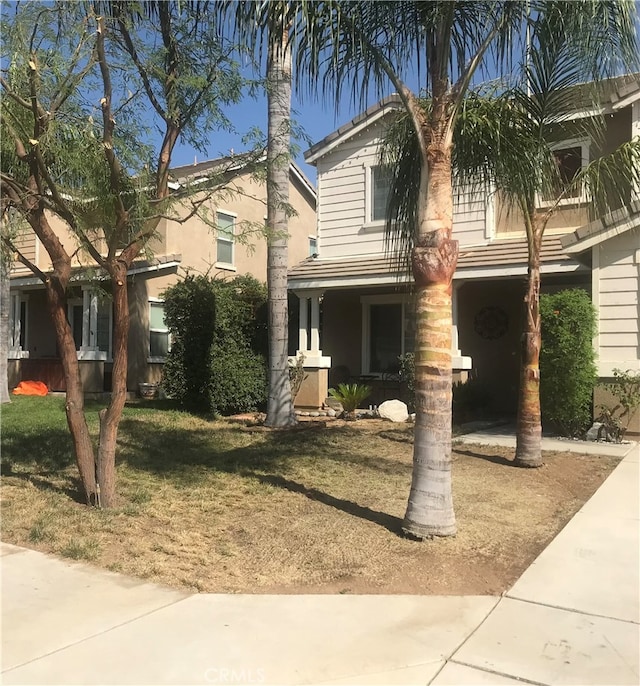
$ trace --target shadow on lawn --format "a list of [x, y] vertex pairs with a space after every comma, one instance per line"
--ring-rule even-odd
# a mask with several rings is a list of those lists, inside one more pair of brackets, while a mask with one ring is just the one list
[[285, 489], [294, 493], [300, 493], [311, 500], [319, 502], [349, 514], [382, 526], [392, 533], [401, 535], [402, 520], [394, 516], [359, 505], [353, 501], [337, 498], [314, 488], [308, 488], [297, 482], [275, 475], [254, 475], [261, 483]]
[[391, 476], [410, 472], [411, 466], [382, 456], [356, 455], [340, 449], [340, 434], [350, 434], [348, 426], [330, 430], [248, 433], [238, 426], [185, 429], [177, 427], [155, 425], [150, 432], [148, 424], [140, 420], [125, 418], [122, 422], [119, 437], [120, 455], [134, 468], [189, 479], [188, 472], [192, 467], [202, 467], [223, 472], [244, 475], [253, 471], [278, 472], [286, 473], [289, 467], [302, 459], [323, 460], [348, 464], [374, 470]]
[[[196, 483], [203, 476], [200, 467], [209, 470], [234, 474], [303, 495], [310, 499], [381, 526], [400, 536], [402, 521], [397, 517], [362, 506], [352, 501], [338, 498], [315, 488], [310, 488], [284, 476], [303, 455], [305, 460], [338, 460], [390, 473], [390, 464], [399, 472], [406, 472], [411, 467], [383, 458], [349, 458], [330, 449], [320, 437], [321, 433], [314, 431], [312, 436], [305, 432], [248, 434], [239, 428], [182, 430], [156, 427], [150, 432], [142, 421], [124, 420], [121, 434], [122, 456], [131, 467], [170, 476], [184, 487]], [[230, 445], [229, 440], [241, 436], [256, 441], [242, 446]], [[337, 441], [334, 434], [327, 439], [330, 443]]]
[[[185, 428], [172, 420], [170, 413], [164, 415], [166, 423], [146, 421], [144, 414], [136, 415], [135, 411], [121, 420], [118, 442], [118, 462], [125, 461], [131, 468], [169, 477], [180, 486], [196, 485], [202, 478], [203, 470], [235, 474], [302, 494], [326, 505], [380, 525], [395, 533], [400, 532], [400, 522], [397, 518], [305, 486], [285, 477], [292, 467], [301, 463], [320, 463], [339, 462], [388, 475], [406, 474], [411, 467], [396, 460], [370, 454], [355, 454], [342, 444], [341, 438], [352, 439], [353, 428], [341, 427], [326, 431], [270, 432], [251, 434], [238, 427]], [[19, 413], [8, 422], [3, 422], [2, 451], [3, 471], [31, 483], [41, 490], [57, 492], [82, 503], [72, 447], [62, 404], [47, 420], [36, 424], [21, 422]], [[88, 402], [88, 415], [96, 414], [101, 404]], [[94, 437], [97, 432], [97, 417], [89, 417]]]
[[509, 467], [514, 466], [513, 460], [499, 455], [486, 455], [481, 453], [477, 453], [470, 450], [463, 450], [458, 447], [454, 446], [453, 450], [456, 454], [481, 459], [491, 463]]

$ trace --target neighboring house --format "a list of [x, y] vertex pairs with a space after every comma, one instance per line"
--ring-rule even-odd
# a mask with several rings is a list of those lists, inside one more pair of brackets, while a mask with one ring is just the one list
[[[398, 356], [412, 350], [414, 331], [409, 273], [398, 273], [384, 249], [384, 217], [388, 186], [379, 166], [378, 149], [386, 128], [401, 106], [396, 95], [386, 98], [315, 145], [306, 154], [306, 161], [317, 166], [318, 212], [318, 253], [289, 270], [289, 288], [301, 298], [299, 347], [306, 359], [308, 378], [297, 403], [311, 407], [323, 401], [328, 386], [346, 378], [363, 379], [377, 387], [372, 403], [398, 394]], [[453, 365], [457, 378], [465, 378], [468, 369], [490, 394], [494, 411], [506, 414], [516, 411], [522, 307], [527, 269], [527, 248], [523, 224], [514, 213], [508, 213], [490, 188], [482, 192], [458, 192], [454, 208], [454, 236], [459, 242], [459, 260], [453, 283]], [[578, 286], [590, 292], [598, 309], [599, 335], [595, 341], [600, 379], [610, 379], [614, 368], [640, 370], [639, 305], [640, 273], [640, 208], [635, 190], [628, 207], [591, 224], [579, 197], [567, 199], [549, 224], [542, 247], [542, 292]], [[640, 82], [636, 75], [611, 80], [607, 87], [605, 152], [640, 134]], [[572, 119], [593, 115], [593, 104], [566, 117], [566, 139], [558, 141], [558, 160], [568, 177], [601, 153], [593, 142], [570, 136]], [[548, 203], [540, 197], [541, 209]]]
[[[207, 273], [218, 278], [231, 278], [243, 274], [251, 274], [261, 281], [266, 281], [267, 259], [266, 240], [260, 230], [266, 219], [266, 184], [249, 172], [240, 173], [234, 168], [235, 177], [225, 191], [207, 200], [208, 220], [218, 227], [214, 229], [196, 215], [183, 223], [162, 219], [158, 226], [157, 235], [149, 245], [150, 256], [136, 260], [129, 272], [129, 297], [130, 319], [128, 389], [135, 392], [140, 382], [159, 382], [164, 361], [170, 346], [170, 338], [164, 322], [163, 292], [188, 273]], [[47, 311], [45, 293], [41, 281], [17, 261], [11, 271], [10, 349], [9, 374], [10, 388], [23, 379], [42, 380], [54, 391], [65, 390], [65, 383], [53, 328]], [[86, 393], [98, 393], [111, 390], [111, 367], [112, 315], [108, 283], [89, 278], [76, 257], [76, 271], [68, 297], [68, 315], [76, 343]], [[289, 264], [293, 265], [315, 251], [316, 207], [315, 188], [295, 164], [290, 167], [290, 206], [297, 212], [289, 221]], [[215, 160], [177, 168], [172, 171], [172, 188], [176, 193], [187, 183], [204, 183], [213, 170], [229, 160]], [[27, 229], [18, 241], [20, 250], [44, 273], [51, 268], [48, 255], [33, 232]], [[53, 217], [52, 224], [69, 253], [75, 251], [75, 241], [64, 224]]]

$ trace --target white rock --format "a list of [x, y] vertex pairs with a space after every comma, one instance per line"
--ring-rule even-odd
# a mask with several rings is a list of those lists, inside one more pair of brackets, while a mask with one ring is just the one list
[[594, 422], [590, 429], [587, 432], [586, 436], [586, 440], [591, 441], [595, 441], [599, 440], [599, 433], [602, 428], [601, 434], [603, 438], [607, 439], [607, 434], [606, 429], [602, 429], [603, 424], [599, 422]]
[[409, 416], [407, 405], [401, 401], [396, 399], [383, 402], [378, 408], [379, 416], [384, 419], [387, 419], [393, 422], [406, 422]]
[[336, 416], [336, 412], [334, 409], [330, 408], [326, 410], [326, 414], [328, 417], [332, 417], [332, 418]]

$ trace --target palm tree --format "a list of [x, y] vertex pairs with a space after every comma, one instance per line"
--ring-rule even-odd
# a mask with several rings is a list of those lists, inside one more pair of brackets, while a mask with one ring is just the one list
[[[459, 182], [466, 186], [490, 181], [511, 210], [518, 212], [526, 230], [528, 246], [528, 271], [522, 351], [516, 458], [516, 465], [535, 467], [541, 464], [541, 429], [538, 362], [541, 343], [539, 306], [541, 241], [546, 227], [564, 199], [582, 194], [591, 201], [592, 210], [601, 212], [629, 201], [629, 191], [640, 173], [640, 142], [636, 140], [622, 146], [617, 151], [590, 164], [570, 178], [559, 164], [554, 142], [569, 137], [563, 133], [570, 129], [572, 138], [588, 135], [596, 141], [603, 132], [603, 119], [595, 117], [568, 124], [563, 123], [568, 113], [576, 111], [578, 98], [584, 98], [587, 86], [578, 84], [587, 77], [598, 79], [603, 76], [602, 65], [612, 65], [602, 60], [602, 51], [617, 56], [625, 63], [635, 57], [635, 35], [629, 22], [633, 11], [632, 5], [600, 3], [600, 9], [611, 11], [606, 15], [588, 13], [589, 3], [574, 3], [570, 9], [548, 2], [545, 14], [538, 14], [531, 27], [531, 44], [525, 59], [520, 83], [496, 96], [474, 92], [462, 103], [453, 139], [453, 164]], [[390, 235], [391, 244], [404, 245], [411, 239], [417, 210], [419, 186], [410, 173], [419, 155], [419, 143], [408, 121], [399, 121], [383, 148], [383, 161], [396, 170], [387, 224]], [[421, 104], [428, 117], [434, 105], [431, 99]], [[540, 197], [546, 200], [544, 209], [540, 209]]]
[[[332, 8], [331, 33], [335, 47], [328, 57], [310, 65], [310, 74], [330, 64], [325, 83], [334, 78], [337, 94], [350, 87], [354, 99], [364, 99], [371, 87], [381, 91], [391, 84], [397, 91], [418, 144], [413, 175], [418, 185], [414, 217], [411, 262], [415, 285], [417, 322], [415, 356], [415, 381], [416, 411], [412, 484], [402, 530], [418, 539], [456, 534], [456, 526], [451, 490], [452, 385], [451, 330], [452, 319], [451, 286], [459, 249], [452, 235], [453, 196], [452, 175], [452, 148], [454, 127], [472, 77], [491, 54], [494, 67], [499, 68], [518, 38], [514, 31], [524, 15], [527, 3], [461, 2], [341, 2]], [[428, 93], [433, 106], [427, 112], [407, 83], [413, 67], [417, 67], [421, 88]]]
[[267, 158], [267, 272], [268, 306], [269, 372], [267, 410], [265, 424], [272, 427], [284, 428], [296, 424], [289, 375], [288, 350], [288, 302], [287, 279], [288, 253], [288, 219], [292, 212], [289, 202], [289, 171], [291, 160], [291, 125], [292, 47], [296, 42], [291, 29], [298, 29], [303, 25], [295, 20], [304, 3], [289, 0], [275, 1], [268, 0], [236, 2], [221, 0], [214, 5], [223, 23], [231, 26], [231, 31], [238, 37], [243, 48], [257, 45], [258, 63], [266, 42], [266, 77], [268, 108]]
[[296, 424], [289, 375], [288, 352], [288, 293], [287, 289], [289, 193], [289, 169], [291, 161], [290, 139], [291, 135], [291, 45], [289, 39], [291, 20], [290, 15], [295, 9], [290, 3], [267, 2], [265, 19], [268, 29], [267, 84], [268, 114], [267, 169], [267, 274], [269, 325], [269, 377], [266, 425], [280, 428]]
[[[523, 71], [525, 77], [509, 94], [514, 106], [508, 119], [502, 121], [493, 162], [496, 185], [509, 206], [521, 216], [526, 232], [528, 247], [528, 276], [524, 304], [515, 464], [524, 467], [542, 466], [539, 356], [542, 343], [539, 310], [541, 244], [547, 225], [565, 199], [582, 198], [593, 214], [620, 207], [629, 201], [630, 190], [640, 174], [640, 140], [631, 141], [609, 155], [582, 167], [583, 160], [563, 160], [553, 143], [570, 138], [589, 139], [595, 148], [602, 142], [605, 128], [604, 117], [597, 116], [563, 124], [563, 117], [579, 109], [587, 93], [596, 105], [600, 97], [599, 84], [612, 68], [637, 63], [636, 33], [633, 29], [634, 4], [618, 3], [610, 22], [605, 16], [582, 17], [579, 13], [564, 13], [556, 8], [535, 24], [531, 33], [531, 43]], [[566, 162], [577, 164], [578, 169], [575, 174], [568, 170]], [[603, 52], [610, 55], [608, 60], [602, 60]], [[579, 84], [590, 79], [592, 86]]]

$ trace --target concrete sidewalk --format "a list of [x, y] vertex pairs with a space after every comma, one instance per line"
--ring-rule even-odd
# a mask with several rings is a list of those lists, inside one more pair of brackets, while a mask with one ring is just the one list
[[628, 444], [626, 457], [576, 516], [503, 597], [355, 596], [304, 595], [285, 596], [186, 594], [9, 545], [2, 544], [2, 684], [434, 684], [608, 684], [639, 684], [639, 466], [640, 448]]

